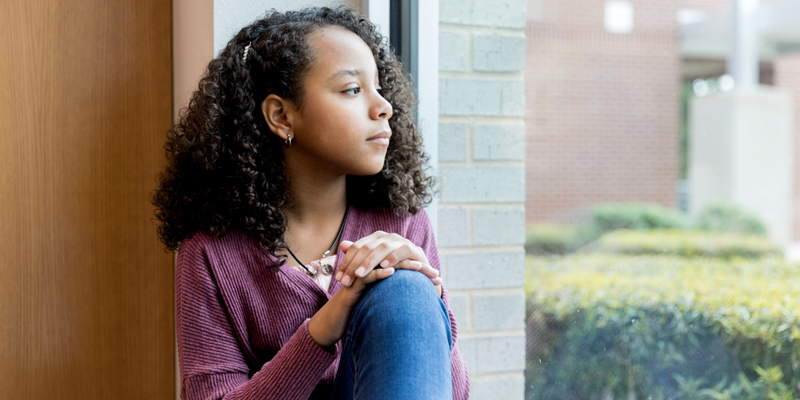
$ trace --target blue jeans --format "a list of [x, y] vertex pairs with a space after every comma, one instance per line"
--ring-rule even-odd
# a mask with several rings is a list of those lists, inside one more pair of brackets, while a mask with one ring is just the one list
[[417, 271], [396, 270], [393, 275], [372, 285], [361, 297], [351, 312], [345, 337], [334, 391], [334, 399], [452, 399], [452, 386], [450, 352], [452, 347], [452, 340], [448, 312], [443, 302], [438, 296], [429, 278]]

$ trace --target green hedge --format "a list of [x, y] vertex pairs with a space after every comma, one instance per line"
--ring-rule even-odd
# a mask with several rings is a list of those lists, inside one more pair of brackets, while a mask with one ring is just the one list
[[[526, 227], [526, 233], [525, 250], [527, 254], [544, 255], [551, 254], [560, 255], [564, 255], [572, 252], [590, 241], [595, 239], [594, 235], [586, 235], [579, 231], [579, 228], [567, 225], [549, 224], [540, 224], [530, 225]], [[584, 239], [585, 235], [589, 237]]]
[[593, 207], [588, 222], [577, 224], [557, 224], [549, 223], [528, 225], [526, 229], [526, 240], [525, 247], [527, 254], [542, 255], [554, 254], [559, 255], [568, 254], [612, 231], [621, 230], [693, 230], [764, 235], [766, 231], [763, 224], [753, 215], [735, 206], [722, 204], [711, 205], [705, 208], [695, 221], [680, 212], [656, 204], [644, 203], [621, 203], [600, 205]]
[[668, 256], [634, 256], [595, 254], [564, 257], [528, 258], [526, 288], [529, 301], [528, 314], [527, 399], [622, 399], [632, 394], [641, 399], [741, 399], [792, 398], [800, 378], [800, 267], [777, 258], [763, 258], [757, 261], [734, 258], [730, 260]]
[[651, 254], [667, 254], [688, 257], [702, 257], [731, 258], [735, 257], [750, 258], [756, 258], [773, 256], [780, 257], [782, 253], [780, 249], [764, 236], [752, 234], [679, 230], [659, 230], [641, 231], [619, 230], [607, 234], [602, 237], [587, 250], [603, 253], [636, 255]]
[[698, 217], [695, 224], [698, 229], [712, 231], [750, 233], [762, 235], [766, 235], [766, 228], [758, 218], [736, 206], [728, 204], [714, 204], [705, 208]]
[[685, 229], [691, 227], [692, 223], [690, 218], [678, 211], [655, 204], [645, 203], [621, 203], [600, 205], [593, 208], [591, 223], [598, 232], [602, 233], [620, 229], [642, 230], [655, 229]]

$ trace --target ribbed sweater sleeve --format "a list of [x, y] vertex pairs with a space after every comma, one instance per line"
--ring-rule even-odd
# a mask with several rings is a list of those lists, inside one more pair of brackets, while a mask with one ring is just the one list
[[337, 358], [340, 350], [337, 344], [335, 354], [329, 353], [315, 343], [307, 331], [307, 318], [281, 349], [249, 379], [249, 370], [241, 344], [235, 333], [211, 265], [203, 236], [196, 236], [181, 243], [176, 264], [175, 297], [176, 322], [181, 381], [181, 399], [308, 399], [325, 372]]
[[[451, 324], [451, 330], [453, 345], [451, 352], [451, 369], [454, 400], [468, 400], [470, 385], [468, 371], [459, 350], [457, 343], [457, 324], [455, 318], [450, 309], [448, 292], [442, 284], [442, 300], [447, 308]], [[418, 245], [423, 250], [431, 266], [441, 272], [441, 266], [433, 230], [432, 225], [425, 211], [423, 209], [414, 219], [409, 230], [409, 236], [416, 237], [415, 239], [409, 238], [413, 243], [418, 241]]]

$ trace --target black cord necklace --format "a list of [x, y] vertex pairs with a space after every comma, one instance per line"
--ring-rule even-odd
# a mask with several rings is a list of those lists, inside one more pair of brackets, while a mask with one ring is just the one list
[[[306, 267], [295, 255], [284, 242], [287, 250], [291, 255], [307, 272], [311, 277], [315, 277], [321, 269], [323, 275], [327, 276], [331, 275], [333, 271], [333, 267], [329, 264], [325, 264], [320, 266], [319, 270], [313, 271]], [[334, 248], [337, 244], [341, 236], [346, 220], [349, 210], [349, 205], [347, 205], [346, 209], [340, 229], [333, 243], [329, 249], [322, 255], [321, 259], [324, 259]]]

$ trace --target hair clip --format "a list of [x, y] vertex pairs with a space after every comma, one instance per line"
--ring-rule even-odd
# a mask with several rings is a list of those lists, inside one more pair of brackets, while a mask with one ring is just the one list
[[246, 63], [247, 61], [248, 54], [252, 44], [252, 42], [250, 42], [246, 47], [244, 50], [243, 58], [243, 62]]

